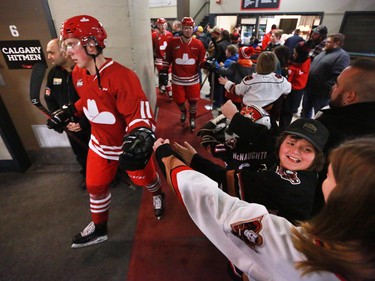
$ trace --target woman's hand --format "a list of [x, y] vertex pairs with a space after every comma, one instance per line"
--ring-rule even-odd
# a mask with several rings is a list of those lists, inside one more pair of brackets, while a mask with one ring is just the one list
[[198, 153], [197, 152], [186, 140], [184, 143], [184, 146], [177, 143], [174, 143], [173, 146], [174, 150], [182, 157], [187, 165], [191, 165], [190, 164], [194, 155]]

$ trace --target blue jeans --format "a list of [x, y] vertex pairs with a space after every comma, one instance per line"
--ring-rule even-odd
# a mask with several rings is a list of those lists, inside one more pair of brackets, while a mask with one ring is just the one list
[[312, 118], [313, 108], [314, 110], [314, 114], [316, 114], [319, 110], [328, 105], [329, 101], [329, 96], [327, 97], [320, 94], [315, 93], [306, 89], [306, 90], [303, 97], [302, 108], [301, 117], [304, 118]]

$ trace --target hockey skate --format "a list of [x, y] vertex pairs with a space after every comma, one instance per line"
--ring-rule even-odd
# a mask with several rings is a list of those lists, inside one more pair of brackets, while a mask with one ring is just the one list
[[96, 225], [92, 222], [90, 222], [82, 232], [74, 236], [71, 248], [79, 248], [97, 244], [105, 241], [108, 240], [107, 231], [107, 223], [96, 224]]
[[190, 118], [190, 128], [193, 133], [196, 127], [195, 118]]
[[186, 119], [186, 113], [187, 115], [186, 111], [182, 111], [184, 112], [181, 112], [180, 121], [182, 123], [184, 123]]
[[161, 94], [165, 94], [167, 92], [166, 89], [165, 85], [161, 85], [160, 87], [159, 85], [159, 93]]
[[159, 195], [153, 196], [153, 204], [155, 216], [156, 216], [159, 221], [165, 210], [165, 195], [166, 194], [162, 193]]

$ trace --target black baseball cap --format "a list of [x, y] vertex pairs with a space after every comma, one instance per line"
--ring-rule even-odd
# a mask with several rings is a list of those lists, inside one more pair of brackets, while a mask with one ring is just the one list
[[328, 139], [329, 133], [328, 129], [322, 124], [318, 121], [313, 119], [308, 119], [302, 118], [296, 120], [287, 127], [284, 131], [285, 133], [294, 135], [299, 136], [305, 139], [313, 144], [318, 151], [322, 151]]
[[328, 32], [327, 27], [323, 25], [320, 25], [315, 28], [313, 30], [314, 33], [318, 33], [323, 36], [326, 36]]

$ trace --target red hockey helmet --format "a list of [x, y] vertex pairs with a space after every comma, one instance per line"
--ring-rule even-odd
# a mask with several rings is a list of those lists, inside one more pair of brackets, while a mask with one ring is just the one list
[[194, 20], [190, 17], [184, 17], [181, 22], [182, 26], [190, 26], [194, 27], [195, 25], [195, 24]]
[[266, 126], [269, 130], [271, 127], [271, 120], [269, 114], [262, 108], [255, 105], [250, 105], [252, 106], [247, 106], [242, 109], [240, 113], [246, 117], [251, 119], [254, 123], [260, 124]]
[[62, 41], [68, 38], [76, 38], [80, 39], [82, 46], [86, 46], [89, 44], [93, 44], [98, 47], [105, 48], [105, 39], [107, 38], [107, 34], [102, 25], [97, 19], [88, 15], [80, 15], [68, 19], [64, 21], [61, 27], [60, 32], [61, 39]]
[[158, 18], [156, 21], [155, 25], [156, 23], [156, 25], [161, 24], [165, 24], [167, 22], [165, 18]]

